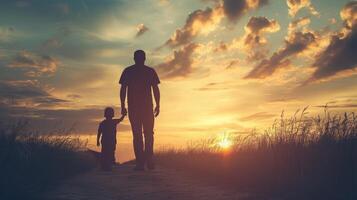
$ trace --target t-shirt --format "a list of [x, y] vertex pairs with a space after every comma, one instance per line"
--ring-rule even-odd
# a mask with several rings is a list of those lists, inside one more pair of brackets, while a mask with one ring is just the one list
[[116, 143], [116, 134], [117, 130], [116, 127], [119, 122], [121, 122], [117, 119], [104, 119], [99, 125], [99, 130], [102, 134], [101, 143], [107, 145], [115, 145]]
[[120, 78], [119, 82], [120, 84], [128, 87], [128, 102], [129, 112], [131, 108], [132, 109], [148, 109], [148, 108], [152, 109], [153, 105], [152, 98], [152, 94], [151, 87], [160, 83], [159, 77], [154, 69], [144, 65], [133, 65], [126, 68], [123, 72]]

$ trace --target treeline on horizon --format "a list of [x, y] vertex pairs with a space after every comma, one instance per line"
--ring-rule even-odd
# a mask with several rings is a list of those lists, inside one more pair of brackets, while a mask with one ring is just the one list
[[187, 149], [169, 149], [161, 150], [157, 155], [157, 161], [160, 165], [181, 170], [198, 179], [227, 188], [252, 194], [256, 197], [275, 197], [279, 199], [339, 199], [348, 200], [357, 199], [357, 116], [353, 113], [348, 113], [332, 115], [326, 109], [323, 116], [308, 116], [306, 108], [291, 117], [285, 117], [282, 112], [281, 118], [276, 120], [271, 127], [260, 133], [256, 132], [246, 135], [242, 135], [235, 137], [233, 145], [230, 150], [222, 150], [217, 144], [217, 139], [211, 139], [191, 144]]

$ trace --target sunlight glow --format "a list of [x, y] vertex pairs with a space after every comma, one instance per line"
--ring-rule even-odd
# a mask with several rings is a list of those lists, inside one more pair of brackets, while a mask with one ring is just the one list
[[218, 146], [224, 150], [227, 150], [231, 148], [233, 144], [232, 140], [226, 135], [225, 134], [220, 137], [219, 138], [217, 144]]

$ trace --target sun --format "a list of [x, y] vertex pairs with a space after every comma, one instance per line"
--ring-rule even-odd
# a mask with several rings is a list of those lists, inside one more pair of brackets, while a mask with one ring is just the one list
[[218, 139], [217, 144], [221, 149], [226, 150], [230, 149], [232, 147], [233, 143], [231, 139], [226, 135], [223, 135]]

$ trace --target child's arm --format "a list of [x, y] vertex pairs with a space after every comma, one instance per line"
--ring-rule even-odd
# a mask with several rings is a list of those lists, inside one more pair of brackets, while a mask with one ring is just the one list
[[100, 139], [102, 132], [102, 124], [100, 124], [98, 129], [97, 138], [97, 146], [100, 146]]
[[119, 119], [114, 119], [117, 124], [121, 122], [122, 120], [123, 122], [123, 118], [124, 119], [126, 115], [122, 115]]

